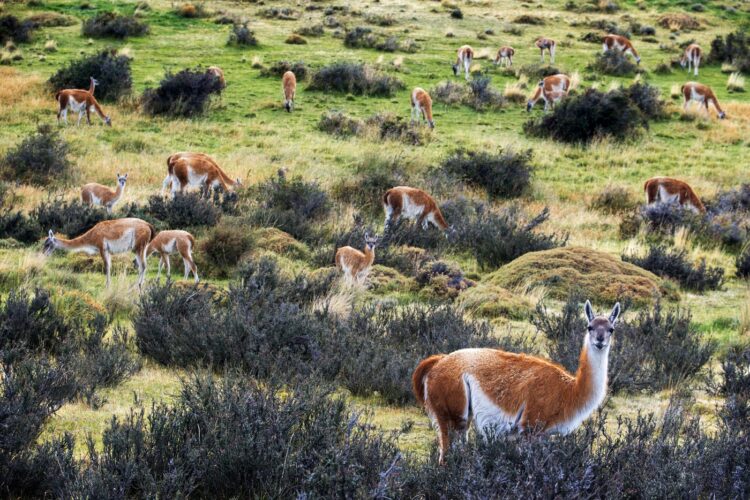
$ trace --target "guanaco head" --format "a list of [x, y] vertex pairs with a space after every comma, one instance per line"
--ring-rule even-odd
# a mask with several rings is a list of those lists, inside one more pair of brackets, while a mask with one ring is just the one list
[[540, 80], [537, 86], [536, 90], [532, 96], [527, 102], [526, 109], [527, 112], [530, 112], [536, 102], [541, 94], [544, 86], [544, 80]]
[[105, 116], [104, 119], [104, 121], [106, 125], [111, 127], [111, 118], [109, 116]]
[[719, 119], [725, 119], [726, 115], [727, 114], [723, 111], [721, 111], [718, 115]]
[[459, 64], [452, 64], [452, 67], [454, 75], [457, 76], [459, 73]]
[[50, 229], [48, 233], [48, 237], [45, 241], [43, 248], [43, 254], [48, 257], [56, 248], [57, 241], [54, 235], [54, 232]]
[[127, 173], [121, 176], [119, 173], [116, 173], [117, 178], [117, 182], [120, 187], [124, 188], [128, 177]]
[[377, 236], [371, 236], [368, 231], [364, 236], [365, 242], [365, 248], [370, 251], [374, 250], [378, 243], [380, 238]]
[[590, 301], [587, 300], [585, 304], [584, 309], [588, 322], [587, 333], [588, 341], [592, 347], [599, 351], [603, 350], [610, 345], [611, 338], [615, 325], [620, 314], [620, 306], [619, 302], [615, 304], [609, 316], [608, 317], [603, 315], [595, 316]]

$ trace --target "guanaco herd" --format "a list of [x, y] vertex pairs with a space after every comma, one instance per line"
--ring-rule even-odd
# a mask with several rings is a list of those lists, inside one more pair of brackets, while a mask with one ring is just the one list
[[[616, 304], [609, 315], [595, 315], [588, 300], [583, 310], [588, 321], [576, 375], [570, 374], [560, 366], [542, 358], [490, 349], [464, 349], [448, 354], [433, 355], [420, 362], [412, 375], [414, 397], [424, 408], [437, 430], [440, 463], [444, 465], [453, 431], [466, 432], [472, 423], [479, 434], [532, 430], [566, 434], [576, 428], [601, 405], [606, 394], [608, 359], [612, 334], [620, 313], [620, 304]], [[55, 235], [51, 228], [42, 251], [47, 256], [56, 249], [102, 256], [107, 287], [111, 279], [111, 255], [132, 251], [135, 255], [139, 288], [144, 284], [147, 256], [159, 254], [158, 278], [163, 267], [171, 274], [170, 254], [179, 253], [183, 260], [185, 280], [192, 273], [196, 284], [200, 278], [192, 255], [196, 240], [188, 231], [176, 230], [157, 231], [151, 224], [135, 217], [102, 221], [78, 238], [66, 239]], [[162, 194], [169, 188], [172, 194], [197, 187], [233, 190], [242, 184], [239, 179], [232, 179], [205, 153], [179, 152], [167, 157], [167, 173], [162, 186]], [[447, 232], [451, 229], [433, 198], [424, 190], [398, 185], [384, 193], [382, 200], [385, 217], [385, 233], [401, 217], [414, 221], [426, 231], [430, 225]], [[335, 263], [347, 285], [363, 285], [374, 263], [379, 237], [365, 233], [363, 251], [346, 245], [335, 252]], [[703, 203], [687, 182], [667, 177], [654, 177], [643, 184], [647, 203], [677, 203], [696, 212], [706, 212]], [[88, 90], [63, 89], [54, 96], [59, 105], [57, 118], [67, 123], [68, 109], [78, 113], [78, 126], [85, 113], [88, 124], [92, 110], [110, 127], [111, 121], [94, 97], [97, 82], [92, 76]], [[527, 103], [527, 112], [541, 99], [546, 112], [571, 91], [571, 78], [562, 73], [541, 79]], [[103, 206], [110, 213], [123, 196], [128, 176], [117, 173], [115, 190], [92, 182], [81, 188], [81, 199], [86, 204]], [[691, 101], [696, 101], [708, 111], [709, 103], [716, 108], [721, 119], [726, 116], [709, 86], [689, 81], [682, 88], [685, 110]], [[412, 122], [425, 121], [430, 128], [435, 128], [430, 93], [416, 86], [410, 96]], [[618, 51], [631, 56], [639, 65], [641, 58], [629, 39], [619, 35], [607, 35], [602, 42], [603, 52]], [[454, 75], [462, 73], [468, 81], [475, 53], [471, 46], [465, 45], [458, 49], [453, 69]], [[290, 114], [294, 108], [297, 79], [291, 70], [282, 75], [283, 106]], [[691, 44], [685, 49], [680, 64], [698, 76], [702, 52], [698, 44]], [[547, 51], [550, 63], [554, 63], [557, 43], [550, 38], [540, 37], [535, 42], [543, 62]], [[504, 45], [498, 50], [494, 64], [511, 67], [516, 50]], [[206, 70], [218, 79], [222, 88], [227, 85], [221, 68], [213, 66]]]

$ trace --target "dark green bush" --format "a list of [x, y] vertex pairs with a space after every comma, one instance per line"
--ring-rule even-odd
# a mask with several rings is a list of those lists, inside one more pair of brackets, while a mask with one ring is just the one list
[[597, 54], [595, 60], [588, 67], [588, 69], [599, 74], [603, 74], [613, 76], [626, 76], [634, 74], [638, 70], [638, 66], [632, 61], [630, 57], [626, 55], [622, 52], [617, 50], [610, 50], [606, 52]]
[[24, 21], [21, 21], [16, 17], [12, 15], [0, 16], [0, 43], [4, 44], [9, 41], [17, 43], [25, 43], [31, 41], [32, 33], [35, 27], [34, 23], [28, 20]]
[[55, 198], [39, 204], [30, 214], [31, 220], [35, 221], [41, 233], [37, 234], [37, 238], [44, 235], [51, 229], [72, 238], [79, 236], [93, 227], [100, 222], [111, 218], [104, 208], [91, 206], [83, 203], [78, 200], [68, 201], [61, 198]]
[[656, 87], [651, 85], [638, 82], [623, 90], [627, 97], [643, 114], [647, 119], [652, 120], [664, 118], [666, 114], [664, 107], [664, 102], [661, 98], [660, 90]]
[[206, 237], [200, 241], [200, 251], [201, 261], [208, 264], [208, 269], [202, 264], [203, 273], [208, 272], [214, 276], [221, 277], [228, 277], [233, 269], [239, 264], [240, 258], [252, 248], [253, 240], [249, 233], [249, 227], [229, 221], [212, 229]]
[[505, 99], [502, 93], [490, 86], [491, 78], [484, 76], [480, 76], [472, 79], [469, 83], [469, 93], [466, 98], [465, 103], [477, 111], [481, 111], [489, 109], [496, 109], [500, 107], [505, 103]]
[[95, 95], [98, 101], [114, 101], [130, 93], [132, 88], [132, 81], [130, 63], [130, 59], [123, 55], [119, 55], [113, 50], [106, 50], [94, 55], [86, 56], [71, 62], [51, 76], [48, 82], [52, 90], [58, 90], [71, 88], [76, 89], [88, 89], [90, 84], [90, 77], [94, 77], [98, 82], [95, 91]]
[[490, 198], [513, 198], [523, 195], [530, 187], [533, 170], [531, 163], [532, 151], [530, 150], [516, 152], [512, 149], [501, 150], [496, 153], [470, 151], [459, 149], [443, 161], [440, 168], [450, 175], [455, 177], [470, 185], [484, 189]]
[[177, 192], [173, 198], [167, 198], [156, 195], [150, 197], [145, 212], [150, 219], [155, 219], [156, 225], [170, 229], [182, 229], [200, 227], [212, 227], [218, 223], [222, 214], [221, 208], [211, 199], [194, 192], [182, 193]]
[[362, 121], [352, 117], [340, 111], [332, 110], [323, 114], [317, 126], [320, 131], [339, 137], [349, 137], [358, 135], [361, 129], [364, 125]]
[[390, 97], [395, 92], [404, 88], [404, 83], [393, 77], [377, 72], [361, 63], [341, 62], [324, 67], [313, 74], [309, 89], [328, 92], [339, 92], [362, 95]]
[[309, 70], [303, 61], [294, 62], [284, 61], [279, 61], [268, 67], [264, 67], [260, 72], [260, 75], [264, 77], [269, 77], [280, 78], [288, 71], [292, 71], [299, 82], [300, 81], [305, 80], [309, 74]]
[[617, 186], [607, 186], [600, 193], [595, 196], [591, 203], [590, 207], [601, 212], [611, 214], [624, 213], [636, 209], [637, 203], [631, 195], [630, 191], [623, 187]]
[[651, 245], [647, 255], [642, 257], [631, 255], [623, 255], [622, 259], [650, 271], [659, 276], [675, 279], [685, 288], [697, 292], [720, 289], [724, 280], [724, 269], [719, 267], [707, 267], [704, 259], [698, 264], [694, 264], [687, 259], [687, 251], [677, 249], [669, 250], [663, 245]]
[[747, 245], [737, 256], [735, 262], [736, 270], [737, 268], [736, 274], [738, 277], [745, 278], [750, 278], [750, 245]]
[[234, 23], [228, 38], [227, 45], [234, 46], [243, 47], [258, 46], [258, 41], [254, 32], [249, 28], [247, 23]]
[[515, 18], [512, 22], [519, 24], [538, 25], [544, 25], [545, 23], [544, 19], [540, 17], [526, 14], [524, 14]]
[[132, 16], [121, 15], [111, 12], [104, 12], [84, 21], [82, 29], [84, 36], [95, 38], [110, 38], [123, 39], [135, 36], [143, 36], [149, 32], [149, 26], [145, 23]]
[[214, 75], [198, 69], [194, 70], [185, 69], [175, 74], [168, 71], [158, 87], [154, 89], [147, 88], [144, 92], [142, 98], [142, 106], [145, 112], [151, 115], [159, 115], [164, 114], [172, 116], [189, 117], [202, 114], [208, 106], [212, 94], [220, 94], [223, 89], [221, 82]]
[[15, 194], [8, 184], [0, 183], [0, 239], [11, 238], [23, 243], [32, 243], [37, 241], [44, 232], [35, 221], [27, 216], [17, 208]]
[[69, 147], [66, 141], [49, 125], [40, 125], [36, 133], [26, 138], [14, 148], [10, 149], [1, 161], [3, 179], [37, 185], [45, 185], [55, 182], [59, 183], [68, 180], [72, 166], [68, 157]]
[[300, 14], [292, 9], [288, 8], [279, 8], [271, 7], [259, 11], [259, 16], [270, 19], [289, 20], [294, 20], [298, 19]]
[[738, 30], [728, 34], [724, 38], [717, 36], [711, 43], [711, 49], [707, 60], [712, 63], [728, 63], [736, 67], [738, 71], [745, 72], [750, 71], [750, 38], [745, 30]]

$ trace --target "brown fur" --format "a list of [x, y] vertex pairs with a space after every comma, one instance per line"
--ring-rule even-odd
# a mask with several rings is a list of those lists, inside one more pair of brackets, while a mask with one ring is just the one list
[[547, 50], [550, 56], [550, 62], [554, 63], [555, 54], [556, 50], [556, 41], [550, 38], [544, 37], [539, 37], [535, 42], [536, 47], [540, 49], [541, 61], [544, 62], [544, 51]]
[[362, 284], [366, 278], [373, 263], [375, 258], [374, 249], [377, 239], [366, 236], [366, 241], [365, 248], [361, 251], [349, 246], [342, 247], [338, 249], [335, 256], [335, 260], [337, 267], [345, 273], [344, 277], [347, 282], [351, 284], [357, 283]]
[[[149, 243], [157, 233], [154, 226], [140, 219], [134, 218], [123, 218], [100, 222], [84, 234], [72, 239], [68, 239], [52, 236], [52, 229], [44, 247], [44, 252], [48, 255], [57, 248], [69, 251], [85, 251], [89, 249], [96, 249], [104, 261], [107, 287], [110, 283], [111, 265], [111, 254], [131, 250], [136, 254], [136, 263], [139, 269], [139, 276], [138, 285], [142, 286], [145, 277], [146, 261], [147, 256], [146, 251]], [[133, 238], [124, 245], [125, 250], [111, 248], [110, 245], [124, 237], [129, 230], [133, 231]]]
[[[117, 177], [118, 181], [115, 191], [106, 186], [96, 183], [88, 183], [83, 186], [81, 190], [81, 199], [84, 204], [94, 205], [98, 198], [98, 203], [105, 207], [110, 214], [113, 207], [121, 198], [125, 187], [120, 182], [120, 176], [118, 172]], [[127, 173], [123, 178], [127, 179]]]
[[459, 48], [457, 52], [457, 58], [455, 63], [453, 66], [454, 74], [457, 76], [463, 66], [465, 72], [465, 76], [466, 80], [469, 80], [469, 70], [474, 57], [474, 51], [472, 47], [468, 45], [464, 45]]
[[640, 62], [640, 56], [628, 38], [620, 35], [608, 34], [602, 40], [604, 52], [610, 51], [614, 49], [618, 49], [625, 53], [630, 52], [637, 61]]
[[428, 92], [419, 87], [415, 87], [411, 95], [412, 121], [419, 120], [420, 115], [425, 119], [431, 128], [434, 128], [434, 123], [432, 111], [432, 100]]
[[220, 186], [224, 191], [228, 191], [239, 185], [239, 179], [233, 180], [222, 170], [214, 160], [204, 153], [180, 152], [169, 156], [167, 160], [167, 165], [168, 173], [163, 183], [162, 193], [171, 182], [173, 192], [177, 191], [184, 192], [185, 188], [188, 187], [190, 174], [194, 177], [199, 177], [206, 176], [202, 183], [209, 188]]
[[81, 109], [79, 112], [78, 126], [85, 111], [87, 122], [91, 126], [90, 113], [92, 107], [95, 111], [106, 124], [111, 126], [111, 120], [105, 113], [94, 97], [95, 86], [94, 81], [92, 77], [89, 90], [71, 89], [66, 89], [58, 91], [55, 95], [55, 99], [58, 103], [58, 110], [57, 117], [58, 123], [63, 116], [67, 123], [67, 114], [65, 112], [69, 105], [74, 101], [79, 104], [85, 102], [85, 109]]
[[[183, 260], [185, 273], [183, 274], [186, 280], [192, 270], [196, 284], [199, 280], [197, 271], [197, 267], [192, 256], [192, 251], [195, 246], [195, 238], [189, 232], [180, 230], [169, 230], [159, 232], [150, 242], [146, 251], [147, 255], [155, 253], [159, 253], [160, 258], [158, 275], [160, 276], [162, 265], [166, 263], [167, 277], [171, 277], [171, 268], [170, 255], [178, 251]], [[172, 241], [175, 242], [174, 247], [168, 248]]]
[[720, 105], [713, 91], [709, 86], [695, 82], [688, 82], [682, 86], [681, 90], [684, 98], [684, 108], [687, 112], [688, 103], [693, 99], [693, 92], [700, 98], [702, 97], [702, 101], [706, 114], [708, 114], [709, 104], [712, 103], [719, 113], [719, 118], [724, 118], [726, 115]]
[[646, 181], [644, 185], [644, 190], [647, 197], [647, 203], [651, 204], [659, 201], [659, 191], [661, 187], [670, 195], [679, 195], [678, 202], [682, 205], [688, 205], [693, 207], [701, 213], [705, 213], [705, 207], [690, 185], [683, 181], [677, 179], [666, 177], [655, 177]]
[[699, 68], [702, 56], [702, 48], [697, 44], [694, 43], [687, 46], [685, 50], [681, 59], [681, 64], [683, 67], [687, 67], [689, 73], [692, 65], [694, 71], [694, 75], [697, 76], [699, 71]]
[[537, 87], [527, 103], [527, 110], [528, 112], [541, 97], [545, 103], [545, 111], [549, 105], [553, 105], [563, 97], [567, 96], [570, 89], [570, 79], [567, 75], [561, 74], [549, 76], [543, 79]]
[[445, 230], [449, 228], [437, 204], [433, 198], [423, 190], [404, 186], [399, 186], [391, 189], [386, 192], [383, 197], [384, 210], [386, 211], [386, 219], [385, 223], [386, 227], [397, 220], [402, 215], [404, 207], [405, 197], [409, 198], [413, 204], [423, 206], [423, 210], [417, 219], [417, 223], [425, 228], [430, 217], [434, 218], [434, 222], [440, 229]]
[[505, 60], [509, 61], [508, 62], [508, 66], [512, 66], [513, 61], [512, 61], [515, 51], [512, 47], [508, 46], [502, 46], [498, 51], [496, 57], [494, 61], [495, 65], [500, 64]]
[[291, 71], [284, 72], [282, 79], [282, 86], [284, 97], [284, 103], [285, 109], [289, 112], [291, 112], [294, 106], [294, 101], [296, 93], [296, 89], [297, 83], [295, 74]]
[[222, 89], [226, 87], [226, 83], [224, 73], [222, 69], [216, 66], [212, 66], [208, 68], [207, 67], [206, 73], [209, 73], [215, 75], [219, 81]]

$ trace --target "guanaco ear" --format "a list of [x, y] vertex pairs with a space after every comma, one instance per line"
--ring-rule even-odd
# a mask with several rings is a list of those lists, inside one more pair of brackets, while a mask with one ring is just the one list
[[52, 230], [50, 229], [48, 233], [49, 238], [54, 238], [54, 234]]
[[120, 173], [118, 172], [116, 173], [116, 177], [120, 178], [118, 177], [120, 177]]
[[127, 181], [128, 175], [128, 173], [126, 173], [125, 175], [124, 173], [124, 177]]
[[621, 310], [620, 304], [618, 301], [614, 306], [610, 315], [609, 319], [610, 323], [614, 326], [616, 322], [619, 317]]
[[[595, 317], [591, 304], [589, 300], [587, 300], [585, 304], [584, 309], [586, 316], [586, 317], [589, 322], [593, 321]], [[617, 306], [618, 308], [618, 312], [619, 310], [619, 302]]]

